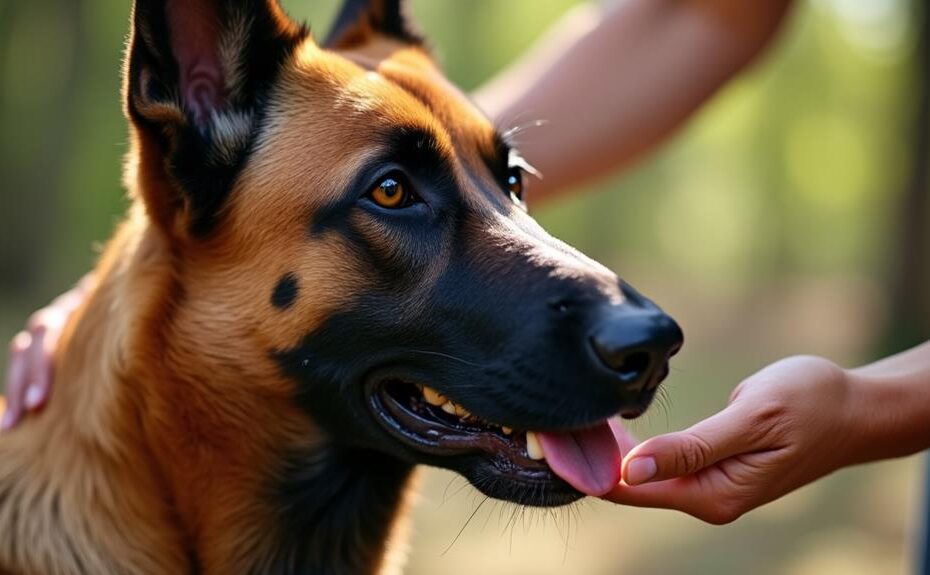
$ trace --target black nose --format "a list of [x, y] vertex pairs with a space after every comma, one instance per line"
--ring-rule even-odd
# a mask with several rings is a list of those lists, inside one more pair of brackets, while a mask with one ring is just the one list
[[608, 319], [601, 322], [590, 335], [590, 345], [600, 363], [605, 367], [620, 376], [620, 380], [626, 387], [639, 388], [658, 384], [667, 373], [668, 359], [682, 347], [683, 335], [679, 326], [672, 318], [658, 310], [647, 310], [638, 309], [614, 314]]

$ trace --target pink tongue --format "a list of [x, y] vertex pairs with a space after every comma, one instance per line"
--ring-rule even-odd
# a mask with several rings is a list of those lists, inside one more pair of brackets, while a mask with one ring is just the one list
[[592, 428], [566, 433], [537, 433], [547, 461], [553, 472], [582, 493], [593, 496], [603, 495], [612, 489], [621, 479], [621, 451], [609, 425], [606, 421]]

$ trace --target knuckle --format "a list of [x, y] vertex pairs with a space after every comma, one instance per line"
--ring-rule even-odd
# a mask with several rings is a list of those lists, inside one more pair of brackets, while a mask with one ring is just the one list
[[756, 407], [752, 417], [755, 429], [769, 429], [774, 427], [778, 427], [778, 424], [784, 421], [789, 412], [787, 404], [776, 398], [762, 403]]
[[732, 404], [742, 393], [746, 385], [745, 379], [733, 389], [729, 396], [728, 400], [728, 404]]
[[675, 453], [675, 463], [677, 471], [682, 474], [689, 474], [701, 469], [709, 464], [712, 460], [713, 449], [708, 442], [699, 436], [695, 435], [691, 435], [688, 441], [684, 442]]
[[15, 335], [9, 343], [9, 355], [14, 357], [24, 352], [31, 345], [31, 337], [29, 333], [22, 331]]
[[44, 309], [31, 315], [27, 323], [27, 329], [34, 334], [41, 334], [45, 332], [47, 321], [47, 314]]
[[750, 439], [753, 443], [770, 443], [774, 441], [782, 441], [791, 435], [796, 427], [797, 415], [791, 407], [791, 402], [777, 397], [761, 403], [755, 408], [751, 414], [752, 421]]

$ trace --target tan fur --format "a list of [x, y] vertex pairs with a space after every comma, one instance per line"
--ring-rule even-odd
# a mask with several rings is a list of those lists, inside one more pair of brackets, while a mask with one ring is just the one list
[[[151, 200], [171, 197], [154, 144], [136, 130], [125, 174], [134, 207], [111, 241], [97, 268], [99, 284], [69, 325], [59, 347], [54, 398], [45, 411], [0, 440], [0, 570], [19, 575], [87, 573], [179, 574], [192, 571], [191, 557], [197, 557], [202, 574], [242, 573], [257, 550], [274, 543], [273, 513], [256, 495], [281, 469], [281, 448], [312, 449], [327, 439], [292, 403], [292, 390], [266, 352], [290, 346], [353, 296], [353, 286], [365, 285], [365, 271], [337, 239], [326, 237], [307, 242], [306, 228], [316, 208], [342, 192], [352, 174], [377, 152], [369, 135], [379, 127], [406, 125], [428, 130], [455, 160], [458, 179], [489, 177], [473, 150], [487, 144], [493, 132], [490, 125], [443, 77], [422, 51], [385, 41], [358, 47], [340, 57], [306, 42], [279, 82], [267, 111], [269, 121], [230, 198], [223, 225], [205, 244], [185, 239], [183, 208]], [[268, 304], [268, 294], [276, 278], [289, 271], [297, 274], [305, 287], [293, 310], [282, 316]], [[369, 572], [399, 573], [404, 548], [399, 529]], [[249, 118], [215, 118], [229, 142], [237, 143]], [[367, 233], [390, 249], [390, 233], [367, 221]], [[166, 105], [156, 113], [169, 116], [179, 111]]]

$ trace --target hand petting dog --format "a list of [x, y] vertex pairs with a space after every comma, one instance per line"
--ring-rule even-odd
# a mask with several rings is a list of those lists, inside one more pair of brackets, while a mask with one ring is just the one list
[[0, 424], [0, 431], [8, 430], [15, 426], [26, 413], [40, 410], [46, 403], [51, 391], [54, 365], [53, 356], [64, 327], [70, 317], [83, 301], [86, 294], [94, 284], [94, 276], [90, 272], [74, 288], [59, 296], [46, 307], [36, 312], [30, 317], [25, 330], [18, 333], [10, 343], [6, 388], [6, 404]]

